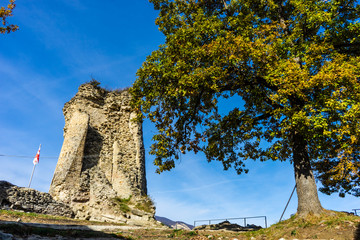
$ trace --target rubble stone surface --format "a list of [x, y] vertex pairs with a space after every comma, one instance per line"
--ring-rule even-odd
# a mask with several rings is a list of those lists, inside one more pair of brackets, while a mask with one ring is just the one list
[[0, 208], [5, 209], [20, 210], [26, 212], [32, 212], [41, 214], [45, 214], [61, 216], [70, 217], [74, 217], [74, 213], [70, 207], [60, 202], [55, 201], [50, 194], [38, 191], [30, 188], [20, 187], [14, 185], [6, 181], [0, 181]]

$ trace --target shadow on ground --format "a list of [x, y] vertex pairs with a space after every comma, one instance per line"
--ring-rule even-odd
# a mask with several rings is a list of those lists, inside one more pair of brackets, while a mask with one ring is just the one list
[[103, 238], [114, 239], [118, 239], [129, 240], [129, 238], [124, 237], [120, 235], [102, 232], [93, 230], [85, 226], [81, 226], [79, 229], [78, 226], [72, 225], [67, 225], [45, 224], [38, 224], [39, 226], [35, 225], [31, 225], [22, 223], [12, 222], [0, 222], [0, 231], [4, 233], [11, 234], [15, 239], [18, 237], [24, 238], [33, 235], [38, 235], [42, 237], [54, 237], [59, 236], [63, 237], [67, 239], [80, 238], [85, 238], [94, 239], [98, 238], [105, 239]]
[[354, 237], [354, 240], [360, 240], [360, 224], [358, 224]]

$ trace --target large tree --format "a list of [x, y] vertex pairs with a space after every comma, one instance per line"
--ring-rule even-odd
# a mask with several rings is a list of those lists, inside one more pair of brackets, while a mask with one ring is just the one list
[[7, 18], [13, 15], [13, 10], [15, 7], [15, 0], [10, 0], [8, 5], [5, 8], [4, 6], [0, 7], [0, 17], [1, 21], [0, 30], [0, 34], [3, 34], [13, 32], [17, 30], [18, 30], [18, 26], [14, 25], [15, 24], [10, 24], [7, 22]]
[[[154, 122], [159, 132], [153, 137], [154, 142], [150, 153], [156, 155], [155, 162], [159, 172], [173, 168], [180, 154], [190, 151], [203, 151], [209, 161], [216, 160], [221, 161], [226, 169], [233, 166], [239, 174], [246, 171], [245, 159], [289, 161], [293, 162], [298, 198], [298, 214], [303, 217], [309, 213], [320, 214], [323, 210], [318, 197], [314, 174], [324, 184], [322, 190], [327, 193], [338, 192], [342, 195], [349, 193], [359, 196], [360, 70], [360, 8], [357, 0], [226, 0], [150, 0], [159, 14], [156, 23], [166, 37], [166, 42], [149, 56], [137, 73], [138, 77], [131, 90], [135, 107], [140, 111], [139, 118], [147, 117]], [[229, 101], [233, 98], [240, 99], [238, 106], [225, 114], [219, 107], [219, 102]]]

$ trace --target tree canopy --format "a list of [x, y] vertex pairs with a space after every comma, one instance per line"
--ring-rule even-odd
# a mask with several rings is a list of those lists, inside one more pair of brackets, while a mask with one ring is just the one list
[[13, 10], [15, 7], [15, 0], [10, 0], [8, 5], [6, 6], [8, 7], [0, 7], [0, 17], [1, 21], [0, 30], [0, 34], [3, 34], [13, 32], [17, 30], [18, 30], [18, 26], [12, 24], [8, 24], [7, 19], [9, 17], [13, 15]]
[[[148, 117], [156, 126], [158, 133], [154, 135], [150, 153], [156, 155], [155, 162], [159, 172], [172, 169], [181, 153], [204, 151], [208, 161], [217, 160], [222, 162], [225, 169], [234, 167], [239, 174], [246, 171], [246, 159], [290, 161], [294, 164], [298, 195], [316, 189], [315, 180], [306, 185], [315, 187], [303, 188], [297, 179], [313, 179], [312, 169], [323, 185], [322, 191], [326, 193], [339, 192], [342, 197], [346, 193], [360, 196], [359, 179], [360, 163], [359, 159], [360, 105], [360, 7], [357, 0], [226, 0], [150, 0], [159, 14], [156, 23], [166, 37], [166, 42], [149, 56], [138, 71], [138, 77], [131, 90], [133, 97], [133, 105], [140, 111], [139, 118]], [[219, 108], [219, 99], [229, 100], [239, 96], [243, 102], [226, 114], [222, 114]], [[317, 198], [317, 193], [313, 193], [313, 199]]]

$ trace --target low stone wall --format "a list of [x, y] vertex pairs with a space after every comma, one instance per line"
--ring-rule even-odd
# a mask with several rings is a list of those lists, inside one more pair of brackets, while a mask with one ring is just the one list
[[70, 207], [62, 203], [56, 201], [52, 198], [50, 194], [38, 191], [33, 189], [21, 187], [16, 186], [6, 181], [0, 181], [0, 209], [20, 210], [25, 212], [29, 212], [69, 217], [73, 218], [75, 214]]

